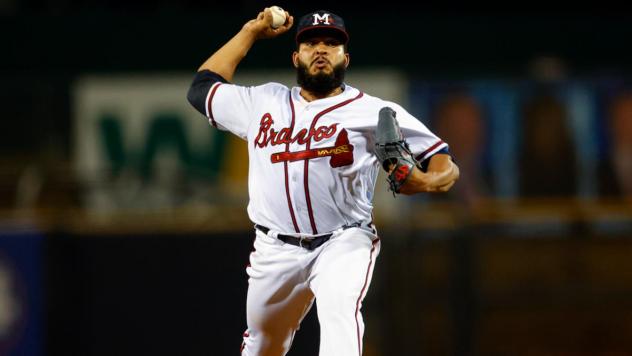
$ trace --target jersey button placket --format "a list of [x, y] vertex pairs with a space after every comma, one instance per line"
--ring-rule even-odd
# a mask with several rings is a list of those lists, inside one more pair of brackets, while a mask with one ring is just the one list
[[300, 216], [302, 202], [303, 198], [301, 193], [301, 189], [299, 187], [299, 179], [298, 175], [295, 171], [291, 177], [291, 190], [295, 203], [295, 207], [297, 214], [297, 220], [302, 220]]
[[[310, 223], [308, 215], [305, 194], [304, 176], [305, 172], [304, 169], [305, 161], [302, 160], [291, 163], [291, 189], [295, 205], [296, 217], [302, 232], [306, 232], [310, 231]], [[302, 120], [307, 120], [311, 124], [311, 119], [310, 115], [301, 115], [297, 121], [298, 126], [296, 130], [299, 130], [305, 128], [309, 129], [309, 124], [305, 124]], [[306, 149], [306, 143], [300, 144], [296, 142], [290, 145], [291, 151], [298, 152], [302, 151]], [[310, 106], [308, 105], [304, 110], [309, 111]], [[298, 124], [302, 121], [303, 125]]]
[[[302, 185], [301, 177], [302, 165], [297, 162], [289, 162], [288, 164], [289, 176], [290, 178], [288, 183], [289, 187], [290, 194], [294, 207], [293, 205], [296, 215], [296, 219], [300, 229], [303, 230], [303, 221], [302, 214], [304, 202], [303, 203], [304, 197], [303, 190], [301, 189]], [[301, 147], [294, 143], [290, 143], [290, 152], [293, 152], [301, 150]]]

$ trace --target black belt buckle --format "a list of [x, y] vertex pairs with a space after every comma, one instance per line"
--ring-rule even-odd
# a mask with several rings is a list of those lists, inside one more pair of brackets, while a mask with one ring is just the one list
[[311, 244], [311, 240], [307, 240], [307, 245], [305, 246], [303, 246], [303, 241], [306, 240], [303, 236], [299, 236], [299, 247], [306, 248], [309, 250], [311, 250], [310, 248]]
[[[328, 241], [333, 234], [329, 232], [328, 234], [316, 236], [317, 237], [308, 239], [302, 236], [296, 237], [296, 236], [281, 234], [277, 234], [277, 238], [283, 242], [287, 243], [304, 248], [311, 251], [317, 248], [323, 244]], [[255, 224], [255, 228], [266, 234], [271, 230], [266, 227], [261, 225]]]
[[311, 239], [307, 239], [301, 236], [300, 238], [292, 237], [294, 241], [298, 240], [298, 246], [304, 248], [305, 248], [311, 251], [314, 250], [328, 241], [333, 234], [329, 233], [330, 234], [321, 235]]

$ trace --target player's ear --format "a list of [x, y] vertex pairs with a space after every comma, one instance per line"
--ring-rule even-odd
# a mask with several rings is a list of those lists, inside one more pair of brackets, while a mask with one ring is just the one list
[[295, 68], [298, 68], [298, 52], [294, 51], [292, 55], [292, 61]]
[[350, 57], [349, 53], [345, 53], [345, 68], [349, 68], [348, 67], [350, 63]]

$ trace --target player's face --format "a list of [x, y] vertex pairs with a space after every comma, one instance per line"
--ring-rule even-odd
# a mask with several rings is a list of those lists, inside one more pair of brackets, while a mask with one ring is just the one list
[[340, 86], [343, 82], [346, 69], [349, 63], [349, 55], [345, 51], [344, 44], [337, 39], [327, 36], [319, 36], [310, 38], [299, 44], [298, 51], [293, 53], [293, 61], [294, 65], [297, 69], [297, 80], [299, 85], [308, 90], [319, 93], [326, 93]]
[[318, 36], [309, 38], [299, 44], [298, 51], [294, 53], [293, 58], [294, 64], [297, 69], [301, 62], [304, 67], [308, 68], [310, 74], [314, 75], [318, 73], [332, 73], [335, 67], [342, 64], [346, 68], [349, 62], [349, 55], [345, 51], [344, 44], [334, 37], [324, 36]]

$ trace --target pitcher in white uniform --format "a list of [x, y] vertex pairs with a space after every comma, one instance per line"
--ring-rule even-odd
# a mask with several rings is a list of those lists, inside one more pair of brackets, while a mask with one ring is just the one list
[[249, 197], [248, 214], [254, 224], [256, 236], [248, 268], [247, 329], [243, 334], [242, 355], [274, 356], [286, 354], [303, 318], [316, 300], [321, 333], [319, 355], [324, 356], [361, 355], [364, 329], [361, 310], [380, 248], [380, 241], [372, 221], [372, 199], [380, 165], [374, 153], [375, 133], [380, 109], [387, 106], [395, 110], [402, 133], [422, 168], [415, 168], [400, 192], [405, 194], [448, 191], [460, 174], [448, 152], [448, 146], [399, 105], [374, 97], [344, 83], [344, 76], [349, 63], [347, 48], [349, 37], [342, 18], [330, 12], [321, 10], [305, 15], [299, 20], [296, 33], [296, 48], [292, 56], [299, 86], [291, 88], [275, 83], [249, 87], [231, 83], [236, 68], [257, 39], [277, 37], [292, 28], [294, 20], [286, 11], [286, 23], [274, 30], [271, 11], [266, 7], [255, 19], [248, 21], [236, 35], [201, 65], [189, 91], [188, 99], [195, 108], [207, 117], [213, 127], [229, 131], [247, 141], [249, 156]]

